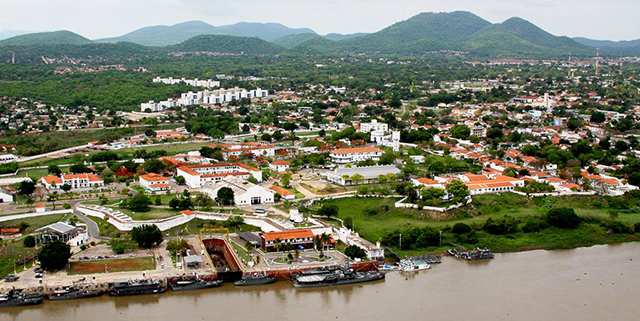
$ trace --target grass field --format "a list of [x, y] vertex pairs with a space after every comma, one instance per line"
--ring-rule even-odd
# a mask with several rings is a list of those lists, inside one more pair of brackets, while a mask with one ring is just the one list
[[[351, 198], [327, 201], [324, 203], [337, 205], [339, 209], [338, 217], [343, 219], [349, 217], [353, 220], [354, 228], [364, 237], [374, 242], [395, 231], [403, 231], [417, 227], [429, 227], [443, 232], [441, 246], [415, 250], [401, 250], [393, 248], [394, 252], [403, 255], [407, 255], [428, 252], [441, 252], [455, 245], [472, 246], [485, 246], [499, 252], [505, 252], [544, 248], [547, 249], [572, 248], [597, 244], [615, 243], [640, 240], [640, 234], [613, 234], [599, 223], [605, 221], [618, 221], [630, 226], [640, 222], [640, 215], [635, 208], [620, 210], [614, 210], [607, 204], [612, 200], [596, 196], [529, 199], [515, 194], [504, 194], [500, 195], [486, 195], [475, 197], [472, 205], [446, 215], [429, 213], [415, 210], [393, 208], [395, 199]], [[521, 231], [506, 235], [492, 235], [482, 231], [482, 227], [488, 218], [499, 219], [507, 215], [522, 221], [536, 217], [543, 217], [550, 208], [570, 207], [575, 209], [577, 214], [586, 220], [575, 230], [564, 230], [551, 227], [534, 233], [525, 233]], [[451, 233], [450, 228], [459, 221], [473, 227], [477, 243], [467, 243], [467, 240]], [[378, 214], [366, 214], [366, 209], [377, 209]]]
[[[34, 257], [38, 251], [36, 248], [24, 248], [22, 238], [17, 240], [11, 240], [3, 241], [0, 247], [0, 278], [10, 274], [14, 273], [14, 266], [17, 273], [23, 270], [25, 266], [24, 264], [14, 264], [14, 262], [19, 262], [20, 259]], [[27, 268], [31, 266], [32, 262], [26, 264]]]
[[75, 274], [92, 274], [96, 273], [136, 271], [153, 270], [155, 269], [155, 260], [153, 256], [148, 256], [144, 257], [131, 258], [117, 259], [110, 259], [91, 261], [70, 262], [68, 273], [72, 275]]
[[23, 234], [33, 233], [38, 228], [54, 223], [70, 217], [70, 215], [57, 214], [59, 215], [52, 215], [36, 217], [0, 222], [0, 227], [19, 227], [22, 223], [26, 223], [27, 225], [26, 229], [23, 232]]

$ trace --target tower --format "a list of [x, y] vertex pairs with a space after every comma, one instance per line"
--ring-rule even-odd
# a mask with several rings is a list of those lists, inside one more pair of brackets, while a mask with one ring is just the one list
[[600, 75], [600, 63], [599, 48], [596, 49], [595, 66], [595, 75], [598, 79]]

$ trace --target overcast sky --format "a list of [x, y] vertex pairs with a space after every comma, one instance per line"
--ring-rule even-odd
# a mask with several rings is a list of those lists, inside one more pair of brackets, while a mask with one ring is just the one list
[[24, 30], [33, 31], [70, 30], [91, 38], [117, 36], [144, 26], [176, 23], [191, 20], [201, 20], [214, 25], [228, 24], [243, 21], [268, 22], [279, 22], [292, 27], [309, 27], [322, 34], [333, 32], [344, 33], [376, 31], [395, 22], [406, 19], [420, 12], [464, 10], [470, 11], [492, 22], [500, 22], [512, 16], [523, 17], [555, 35], [584, 36], [597, 39], [628, 40], [640, 38], [640, 0], [0, 0], [0, 30]]

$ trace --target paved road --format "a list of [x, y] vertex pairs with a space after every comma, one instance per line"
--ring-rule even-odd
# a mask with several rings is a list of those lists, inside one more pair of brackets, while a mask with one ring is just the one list
[[74, 214], [87, 226], [87, 231], [90, 237], [93, 238], [99, 239], [100, 237], [100, 232], [97, 223], [82, 213], [76, 210], [74, 210]]

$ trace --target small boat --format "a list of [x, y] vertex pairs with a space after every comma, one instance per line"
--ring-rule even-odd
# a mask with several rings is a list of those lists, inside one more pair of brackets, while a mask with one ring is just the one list
[[62, 289], [54, 291], [54, 292], [48, 295], [48, 299], [53, 301], [64, 300], [85, 298], [101, 296], [104, 292], [102, 290], [92, 289], [83, 289], [72, 286], [70, 287], [66, 287]]
[[263, 273], [255, 273], [248, 276], [246, 276], [239, 280], [235, 282], [234, 281], [234, 285], [239, 286], [244, 286], [263, 285], [275, 283], [278, 280], [274, 277], [269, 276]]
[[29, 305], [34, 305], [41, 304], [44, 299], [44, 295], [40, 293], [27, 293], [20, 290], [11, 290], [6, 293], [0, 295], [0, 307], [24, 306]]
[[416, 272], [430, 269], [431, 265], [424, 261], [420, 260], [402, 260], [400, 264], [400, 267], [401, 271], [406, 272]]
[[471, 261], [478, 260], [489, 260], [494, 258], [494, 254], [490, 250], [486, 248], [476, 248], [476, 249], [468, 251], [461, 250], [457, 249], [451, 249], [447, 252], [452, 256], [457, 257], [455, 258], [462, 259]]
[[221, 286], [223, 282], [222, 280], [204, 280], [197, 278], [193, 278], [191, 279], [180, 279], [173, 282], [169, 282], [169, 286], [172, 291], [178, 291], [195, 290], [200, 289], [213, 288]]

